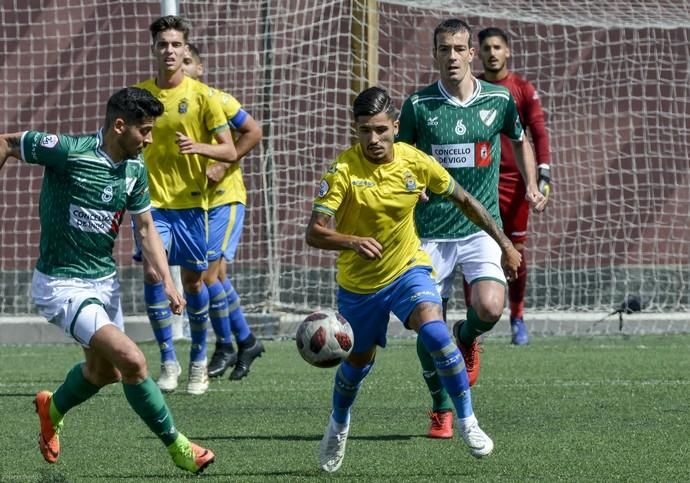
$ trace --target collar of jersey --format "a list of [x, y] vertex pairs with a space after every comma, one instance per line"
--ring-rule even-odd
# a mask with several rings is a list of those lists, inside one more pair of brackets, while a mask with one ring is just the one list
[[445, 88], [442, 83], [440, 79], [436, 82], [439, 90], [449, 103], [459, 107], [468, 107], [478, 97], [481, 92], [481, 83], [477, 79], [473, 77], [473, 81], [475, 85], [475, 88], [471, 96], [464, 102], [460, 101], [457, 97], [451, 95]]
[[125, 160], [121, 163], [115, 163], [109, 155], [102, 149], [103, 143], [103, 132], [102, 128], [97, 131], [96, 135], [97, 139], [97, 143], [96, 152], [107, 161], [109, 165], [113, 168], [117, 168], [121, 165], [126, 164], [127, 160]]

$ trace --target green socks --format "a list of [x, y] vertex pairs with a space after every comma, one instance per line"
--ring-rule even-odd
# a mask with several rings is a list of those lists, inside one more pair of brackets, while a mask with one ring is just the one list
[[460, 334], [460, 338], [464, 344], [469, 345], [479, 336], [491, 330], [494, 326], [496, 322], [486, 322], [481, 320], [478, 316], [474, 308], [470, 306], [467, 311], [467, 320], [463, 323]]
[[82, 403], [90, 398], [98, 392], [100, 388], [86, 380], [82, 372], [82, 363], [78, 363], [69, 371], [64, 382], [53, 394], [50, 409], [50, 413], [51, 419], [56, 426], [62, 421], [62, 417], [72, 408]]
[[162, 394], [159, 388], [151, 377], [147, 377], [144, 381], [138, 384], [123, 384], [124, 393], [130, 405], [156, 436], [168, 447], [175, 442], [179, 434], [174, 425], [173, 417], [169, 410]]

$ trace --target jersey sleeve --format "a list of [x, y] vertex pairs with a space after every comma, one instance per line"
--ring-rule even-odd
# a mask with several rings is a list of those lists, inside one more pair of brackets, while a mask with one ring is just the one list
[[63, 135], [50, 134], [34, 131], [25, 131], [21, 138], [21, 155], [23, 160], [31, 164], [37, 164], [60, 170], [63, 169], [67, 162], [70, 150], [74, 147], [76, 141], [74, 137]]
[[399, 118], [399, 130], [395, 141], [402, 141], [415, 146], [417, 140], [416, 131], [416, 117], [413, 102], [409, 96], [403, 104]]
[[319, 186], [319, 190], [313, 204], [313, 211], [325, 214], [334, 217], [346, 195], [348, 185], [347, 178], [343, 163], [339, 163], [337, 159], [331, 165], [326, 173], [322, 178]]
[[524, 124], [524, 128], [529, 129], [535, 149], [535, 157], [538, 165], [550, 164], [550, 151], [548, 135], [546, 130], [545, 121], [545, 117], [540, 100], [535, 88], [529, 82], [525, 82], [523, 88], [524, 101], [525, 105], [523, 114]]
[[219, 93], [213, 89], [209, 88], [209, 92], [205, 99], [203, 115], [204, 123], [207, 130], [211, 133], [216, 133], [228, 128], [228, 119], [224, 111]]
[[127, 187], [128, 192], [127, 203], [127, 210], [133, 214], [138, 214], [149, 210], [151, 206], [150, 196], [148, 184], [148, 178], [147, 171], [142, 161], [133, 180], [128, 180]]
[[425, 164], [428, 168], [428, 176], [427, 185], [430, 191], [441, 196], [448, 196], [455, 190], [455, 180], [441, 164], [436, 161], [432, 156], [425, 155]]
[[228, 93], [220, 91], [220, 101], [224, 111], [227, 120], [231, 127], [232, 128], [237, 130], [243, 125], [248, 115], [238, 100], [233, 96]]
[[511, 93], [505, 111], [504, 121], [501, 132], [506, 135], [511, 139], [518, 141], [522, 139], [524, 132], [519, 116], [517, 106], [514, 98]]

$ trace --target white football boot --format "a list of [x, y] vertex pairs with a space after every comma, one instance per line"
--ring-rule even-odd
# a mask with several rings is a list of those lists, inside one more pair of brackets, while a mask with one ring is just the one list
[[462, 421], [459, 417], [456, 422], [456, 426], [461, 429], [462, 439], [467, 446], [471, 455], [477, 458], [488, 456], [492, 451], [494, 447], [494, 444], [490, 437], [480, 428], [478, 422], [474, 416], [473, 419]]
[[189, 368], [189, 373], [187, 387], [187, 393], [194, 395], [199, 395], [203, 394], [208, 390], [209, 382], [207, 368], [207, 360], [203, 359], [202, 361], [195, 362], [191, 362]]
[[323, 437], [320, 443], [319, 452], [319, 462], [321, 469], [327, 472], [332, 473], [338, 470], [342, 464], [345, 455], [345, 451], [349, 428], [349, 424], [339, 424], [335, 422], [331, 416]]
[[173, 392], [178, 386], [178, 379], [181, 372], [181, 368], [177, 360], [172, 360], [163, 362], [160, 367], [160, 373], [157, 384], [162, 392]]

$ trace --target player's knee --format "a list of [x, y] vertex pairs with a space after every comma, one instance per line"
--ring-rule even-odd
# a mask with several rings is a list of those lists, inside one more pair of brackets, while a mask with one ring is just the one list
[[493, 303], [483, 303], [474, 308], [478, 316], [482, 321], [490, 323], [496, 323], [500, 318], [503, 312], [503, 304]]
[[183, 287], [185, 292], [189, 293], [196, 294], [200, 293], [204, 284], [203, 273], [201, 272], [196, 272], [189, 270], [183, 270], [181, 279]]
[[138, 380], [142, 380], [146, 378], [148, 373], [146, 360], [144, 355], [135, 345], [134, 348], [126, 351], [123, 356], [119, 365], [119, 369], [122, 374], [122, 378], [126, 381]]

